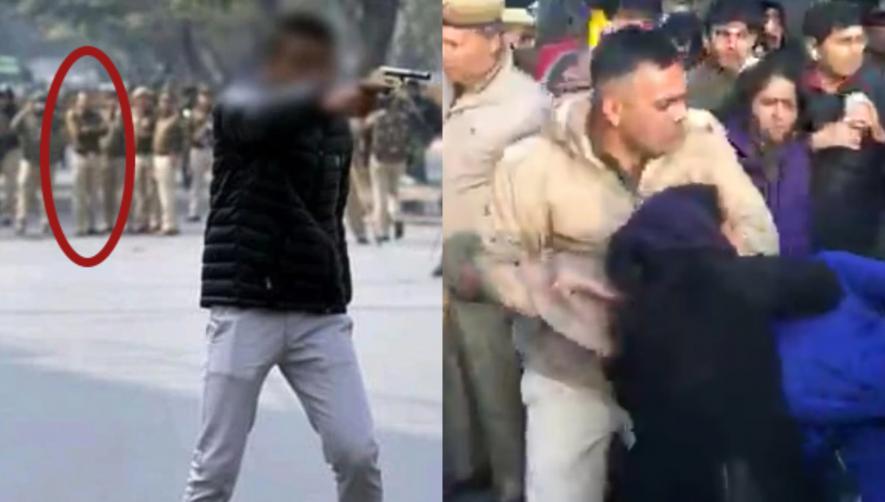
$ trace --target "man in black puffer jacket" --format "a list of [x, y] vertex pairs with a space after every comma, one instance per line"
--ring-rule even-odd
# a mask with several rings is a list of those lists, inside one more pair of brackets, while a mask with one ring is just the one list
[[279, 21], [255, 81], [235, 84], [222, 95], [214, 115], [215, 140], [211, 206], [205, 233], [201, 306], [212, 309], [208, 327], [208, 354], [204, 384], [202, 425], [191, 467], [185, 502], [230, 500], [263, 382], [272, 367], [278, 366], [302, 402], [311, 423], [321, 437], [326, 460], [334, 470], [341, 502], [376, 502], [382, 499], [378, 454], [368, 402], [351, 339], [352, 322], [345, 312], [351, 297], [351, 281], [343, 222], [352, 145], [346, 117], [366, 108], [370, 93], [357, 87], [331, 89], [335, 71], [335, 39], [331, 28], [322, 20], [307, 14], [294, 14]]

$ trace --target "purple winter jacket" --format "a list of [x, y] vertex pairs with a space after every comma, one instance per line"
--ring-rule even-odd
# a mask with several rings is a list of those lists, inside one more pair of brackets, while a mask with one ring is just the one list
[[778, 168], [771, 180], [767, 177], [756, 145], [742, 120], [734, 119], [726, 122], [729, 141], [735, 149], [740, 163], [764, 198], [773, 216], [779, 235], [781, 255], [795, 257], [807, 256], [811, 253], [810, 234], [810, 174], [811, 170], [809, 146], [801, 139], [795, 139], [781, 146], [776, 154]]

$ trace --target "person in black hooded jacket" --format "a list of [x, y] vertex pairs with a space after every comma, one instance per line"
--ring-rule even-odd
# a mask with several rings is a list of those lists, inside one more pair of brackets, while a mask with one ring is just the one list
[[632, 416], [636, 442], [626, 455], [624, 478], [618, 487], [624, 502], [711, 502], [730, 501], [763, 502], [813, 502], [818, 493], [803, 472], [800, 436], [790, 417], [781, 388], [779, 361], [771, 325], [773, 319], [822, 313], [836, 305], [842, 293], [835, 275], [823, 264], [772, 257], [739, 257], [723, 229], [716, 188], [704, 185], [690, 185], [668, 189], [648, 199], [612, 239], [606, 266], [610, 281], [623, 295], [614, 310], [614, 329], [621, 351], [612, 364], [611, 373], [619, 401]]

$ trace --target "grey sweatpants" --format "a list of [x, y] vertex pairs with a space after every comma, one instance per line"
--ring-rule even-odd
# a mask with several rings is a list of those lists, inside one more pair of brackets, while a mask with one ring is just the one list
[[208, 353], [205, 375], [201, 426], [184, 498], [186, 502], [221, 502], [230, 500], [236, 482], [248, 434], [254, 422], [259, 393], [269, 371], [276, 365], [300, 399], [312, 426], [320, 435], [326, 460], [335, 472], [340, 502], [378, 502], [382, 500], [381, 476], [377, 464], [378, 452], [367, 398], [351, 338], [352, 320], [346, 315], [318, 315], [225, 307], [213, 307], [207, 331]]

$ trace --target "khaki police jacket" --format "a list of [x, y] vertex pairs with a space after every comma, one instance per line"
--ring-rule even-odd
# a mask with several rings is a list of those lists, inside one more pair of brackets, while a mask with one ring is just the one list
[[[554, 268], [575, 267], [590, 280], [605, 285], [604, 264], [610, 237], [627, 220], [643, 199], [668, 187], [692, 183], [712, 184], [718, 187], [727, 222], [739, 236], [742, 254], [777, 254], [778, 238], [772, 217], [763, 199], [739, 164], [720, 123], [708, 112], [690, 109], [684, 124], [686, 135], [683, 144], [672, 153], [648, 163], [636, 185], [629, 183], [615, 169], [598, 158], [584, 131], [590, 102], [587, 95], [560, 103], [546, 131], [509, 147], [496, 171], [490, 201], [490, 231], [484, 235], [487, 278], [501, 303], [528, 314], [542, 317], [549, 328], [597, 354], [608, 355], [613, 350], [608, 331], [608, 307], [604, 301], [589, 301], [577, 306], [548, 295], [538, 286], [536, 265], [545, 263]], [[526, 280], [526, 271], [536, 279]]]
[[443, 154], [445, 161], [443, 172], [443, 192], [444, 274], [447, 279], [455, 272], [456, 264], [473, 251], [481, 248], [480, 230], [483, 220], [487, 218], [487, 210], [493, 173], [505, 147], [519, 140], [538, 133], [550, 110], [550, 98], [537, 83], [513, 66], [511, 54], [506, 53], [499, 66], [487, 80], [446, 102], [443, 138]]

